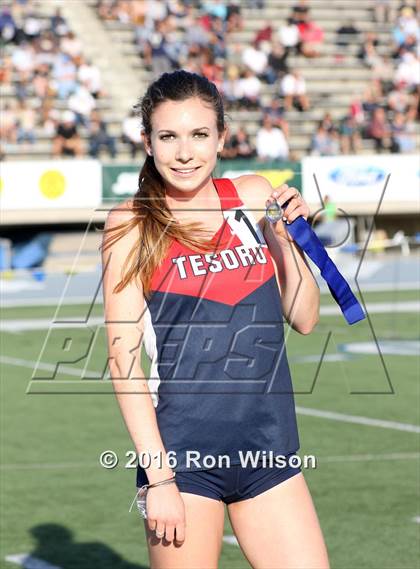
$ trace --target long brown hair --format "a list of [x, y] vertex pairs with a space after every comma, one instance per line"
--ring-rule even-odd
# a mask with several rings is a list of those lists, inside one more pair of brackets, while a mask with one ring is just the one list
[[[129, 221], [103, 231], [114, 233], [106, 238], [102, 246], [104, 251], [138, 225], [140, 239], [130, 251], [124, 264], [122, 277], [113, 292], [120, 292], [134, 277], [140, 277], [145, 296], [149, 295], [153, 273], [163, 259], [173, 238], [196, 251], [209, 251], [215, 248], [214, 238], [209, 239], [199, 223], [180, 224], [173, 216], [165, 200], [165, 187], [164, 182], [154, 163], [153, 157], [148, 154], [139, 175], [138, 188], [130, 207], [134, 215]], [[140, 116], [145, 136], [150, 137], [152, 130], [151, 118], [154, 111], [158, 105], [166, 101], [182, 101], [195, 97], [210, 105], [215, 111], [219, 136], [225, 131], [225, 117], [222, 97], [214, 84], [204, 77], [184, 70], [177, 70], [170, 73], [164, 73], [149, 86], [144, 96], [134, 107], [136, 115]]]

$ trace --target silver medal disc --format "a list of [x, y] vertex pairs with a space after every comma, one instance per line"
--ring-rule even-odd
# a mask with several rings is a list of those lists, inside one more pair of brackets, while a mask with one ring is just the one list
[[266, 211], [265, 218], [272, 223], [276, 223], [277, 222], [282, 218], [283, 214], [282, 208], [281, 207], [278, 203], [277, 201], [276, 201], [267, 206]]

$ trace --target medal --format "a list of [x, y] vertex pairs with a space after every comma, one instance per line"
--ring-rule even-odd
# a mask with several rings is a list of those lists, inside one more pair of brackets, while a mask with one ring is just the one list
[[278, 203], [279, 202], [275, 201], [268, 206], [267, 206], [265, 215], [266, 219], [272, 223], [276, 223], [277, 222], [281, 219], [283, 215], [283, 211], [281, 207]]

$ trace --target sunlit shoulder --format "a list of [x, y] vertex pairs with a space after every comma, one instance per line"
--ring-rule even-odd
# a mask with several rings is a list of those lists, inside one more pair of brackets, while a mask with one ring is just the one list
[[273, 191], [273, 188], [270, 182], [263, 176], [256, 174], [250, 174], [238, 177], [233, 180], [239, 196], [244, 203], [249, 207], [254, 209], [265, 209], [265, 203]]
[[111, 208], [107, 215], [105, 224], [106, 228], [114, 227], [120, 224], [128, 222], [132, 219], [134, 214], [132, 208], [133, 200], [130, 198]]
[[[117, 234], [124, 225], [131, 225], [129, 231], [124, 233], [112, 246], [113, 251], [119, 250], [123, 253], [126, 254], [139, 238], [139, 231], [138, 224], [134, 222], [134, 213], [132, 209], [133, 199], [128, 199], [116, 205], [108, 212], [105, 222], [104, 230], [114, 230]], [[113, 231], [110, 233], [104, 233], [103, 239], [107, 240], [107, 236], [111, 236], [115, 233]]]

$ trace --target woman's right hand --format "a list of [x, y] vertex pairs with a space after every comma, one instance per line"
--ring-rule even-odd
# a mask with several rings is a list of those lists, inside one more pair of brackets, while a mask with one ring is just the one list
[[149, 529], [155, 532], [157, 537], [161, 539], [164, 537], [167, 541], [173, 541], [175, 537], [176, 542], [183, 542], [185, 539], [185, 508], [183, 500], [175, 483], [148, 488], [146, 499], [147, 518]]

